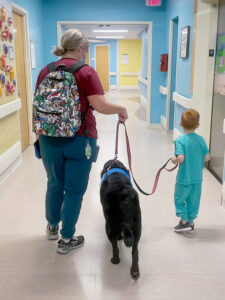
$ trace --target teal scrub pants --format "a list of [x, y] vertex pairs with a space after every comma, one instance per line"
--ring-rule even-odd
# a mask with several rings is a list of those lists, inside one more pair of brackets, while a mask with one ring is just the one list
[[181, 217], [182, 222], [183, 221], [189, 221], [190, 224], [193, 224], [194, 219], [197, 217], [199, 209], [201, 195], [201, 191], [202, 183], [201, 183], [186, 185], [176, 183], [175, 188], [175, 192], [174, 197], [176, 212], [176, 216]]
[[83, 196], [87, 188], [89, 176], [96, 147], [96, 139], [88, 138], [92, 151], [93, 152], [89, 160], [85, 155], [85, 149], [87, 141], [86, 137], [77, 135], [72, 138], [58, 138], [45, 136], [41, 135], [39, 138], [40, 150], [44, 166], [48, 177], [46, 197], [46, 220], [53, 226], [57, 226], [60, 221], [62, 221], [62, 229], [60, 231], [62, 238], [68, 239], [72, 238], [75, 232], [75, 226], [78, 219], [82, 203]]

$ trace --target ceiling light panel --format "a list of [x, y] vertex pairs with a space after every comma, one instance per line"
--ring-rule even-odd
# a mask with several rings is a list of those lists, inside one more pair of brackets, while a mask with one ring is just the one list
[[93, 30], [93, 32], [100, 33], [125, 33], [129, 31], [127, 30]]
[[96, 36], [96, 38], [101, 39], [122, 39], [125, 37], [123, 36]]

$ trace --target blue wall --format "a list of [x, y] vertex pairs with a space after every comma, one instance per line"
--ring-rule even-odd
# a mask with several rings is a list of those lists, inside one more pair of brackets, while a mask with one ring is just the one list
[[[194, 1], [186, 0], [170, 0], [168, 3], [168, 10], [167, 14], [168, 22], [168, 28], [169, 26], [169, 21], [179, 16], [179, 27], [178, 46], [179, 44], [178, 51], [177, 74], [177, 82], [176, 91], [180, 94], [191, 99], [192, 95], [190, 91], [191, 74], [192, 52], [193, 29], [194, 15]], [[189, 57], [186, 59], [180, 58], [180, 47], [181, 29], [186, 26], [190, 26], [190, 38]], [[168, 39], [170, 38], [168, 33]], [[168, 44], [169, 44], [169, 40], [168, 40]]]
[[[146, 79], [147, 81], [148, 73], [148, 49], [148, 32], [149, 28], [148, 28], [142, 32], [139, 36], [140, 39], [141, 37], [142, 43], [142, 59], [141, 74], [141, 78]], [[141, 82], [139, 82], [139, 86], [141, 95], [143, 95], [147, 100], [147, 86]]]
[[175, 104], [175, 108], [174, 123], [174, 128], [176, 128], [182, 133], [184, 133], [183, 128], [180, 126], [181, 116], [184, 110], [184, 108], [180, 105], [176, 103]]
[[175, 91], [176, 87], [176, 81], [177, 59], [177, 50], [178, 42], [177, 44], [178, 38], [178, 21], [179, 21], [178, 17], [174, 19], [173, 20], [173, 39], [172, 58], [172, 71], [171, 82], [170, 101], [170, 113], [169, 126], [169, 130], [172, 130], [174, 126], [174, 109], [173, 92]]
[[148, 75], [147, 77], [148, 59], [148, 28], [141, 33], [140, 37], [142, 40], [142, 59], [141, 76], [142, 78], [147, 79]]
[[35, 43], [36, 56], [36, 60], [37, 68], [33, 69], [32, 70], [32, 82], [33, 90], [34, 90], [36, 82], [37, 77], [41, 69], [44, 65], [45, 64], [43, 46], [44, 45], [43, 40], [43, 5], [42, 0], [28, 1], [30, 0], [14, 0], [13, 2], [25, 9], [26, 9], [28, 13], [29, 35], [29, 39]]
[[[178, 46], [177, 67], [176, 71], [177, 73], [176, 92], [188, 98], [192, 98], [192, 94], [190, 91], [191, 74], [192, 54], [193, 31], [194, 15], [194, 1], [186, 0], [168, 0], [167, 15], [167, 22], [168, 26], [167, 33], [167, 45], [169, 45], [169, 24], [170, 20], [179, 17], [178, 32]], [[186, 26], [190, 26], [190, 40], [189, 53], [189, 57], [185, 59], [180, 58], [180, 49], [181, 29]], [[180, 117], [185, 108], [179, 105], [175, 105], [175, 118], [174, 123], [175, 127], [182, 132], [180, 125], [179, 126], [180, 121]]]

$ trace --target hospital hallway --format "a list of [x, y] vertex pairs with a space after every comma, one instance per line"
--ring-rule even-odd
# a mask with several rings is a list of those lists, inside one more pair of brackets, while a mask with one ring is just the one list
[[[109, 116], [96, 114], [100, 150], [97, 162], [93, 163], [88, 188], [86, 192], [77, 226], [77, 234], [85, 235], [85, 243], [83, 247], [64, 256], [56, 252], [57, 241], [48, 241], [46, 234], [46, 224], [44, 209], [44, 202], [46, 186], [46, 175], [41, 160], [35, 159], [33, 145], [29, 146], [23, 154], [23, 161], [1, 185], [0, 200], [0, 226], [1, 230], [0, 265], [0, 299], [9, 300], [70, 300], [74, 299], [85, 300], [118, 300], [123, 299], [140, 300], [191, 300], [223, 300], [225, 293], [224, 279], [225, 275], [225, 212], [221, 205], [221, 185], [208, 170], [204, 168], [202, 195], [199, 215], [195, 223], [196, 231], [192, 234], [178, 234], [173, 231], [179, 220], [175, 215], [173, 195], [177, 171], [161, 173], [157, 190], [153, 196], [145, 196], [139, 193], [142, 216], [142, 234], [139, 246], [139, 263], [141, 276], [137, 282], [131, 280], [130, 274], [131, 258], [131, 249], [119, 242], [121, 263], [114, 266], [110, 261], [112, 253], [111, 246], [105, 232], [105, 222], [99, 197], [100, 181], [100, 173], [105, 162], [114, 156], [117, 115]], [[173, 155], [174, 147], [171, 134], [158, 127], [146, 128], [145, 112], [140, 108], [139, 95], [134, 92], [116, 91], [108, 95], [111, 101], [125, 105], [130, 116], [126, 123], [130, 142], [134, 177], [144, 191], [151, 192], [157, 170]], [[124, 129], [120, 126], [118, 158], [128, 167]]]

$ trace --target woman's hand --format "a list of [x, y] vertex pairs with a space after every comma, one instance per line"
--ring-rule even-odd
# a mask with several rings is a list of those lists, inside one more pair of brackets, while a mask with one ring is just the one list
[[128, 116], [127, 111], [125, 107], [111, 102], [106, 100], [105, 96], [103, 95], [93, 95], [87, 97], [89, 102], [94, 109], [100, 113], [108, 115], [114, 114], [118, 114], [119, 121], [121, 122], [125, 122], [128, 118]]
[[128, 116], [126, 108], [125, 107], [121, 113], [118, 113], [118, 117], [120, 122], [125, 122], [128, 118]]

